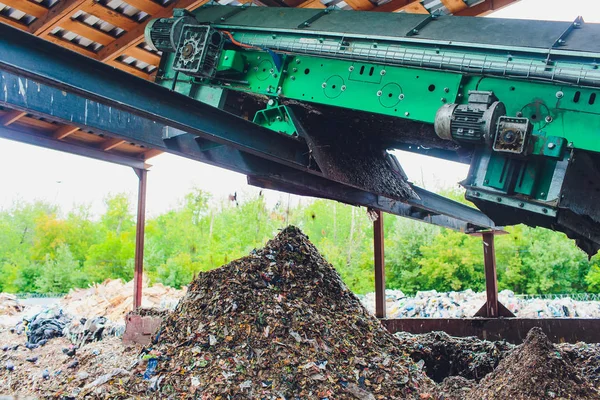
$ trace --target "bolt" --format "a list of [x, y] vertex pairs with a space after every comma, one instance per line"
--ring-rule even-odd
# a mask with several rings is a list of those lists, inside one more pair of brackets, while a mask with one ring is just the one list
[[463, 96], [463, 94], [459, 93], [457, 95], [458, 98], [462, 98]]
[[475, 192], [475, 196], [477, 197], [481, 197], [481, 193], [479, 192]]
[[278, 74], [273, 74], [273, 77], [276, 78], [277, 78]]
[[502, 202], [502, 198], [501, 197], [497, 197], [497, 199], [495, 199], [499, 202]]
[[269, 99], [267, 104], [269, 105], [267, 106], [272, 106], [276, 103], [275, 102], [273, 99]]
[[383, 69], [380, 73], [381, 76], [384, 76], [386, 73], [385, 69], [384, 71]]
[[274, 33], [272, 36], [272, 39], [276, 39], [276, 35]]
[[325, 81], [323, 84], [322, 82], [322, 88], [326, 88], [327, 84]]
[[297, 72], [298, 70], [295, 66], [292, 70], [293, 72]]
[[548, 213], [548, 210], [545, 208], [543, 208], [542, 211], [545, 215], [546, 214]]
[[295, 76], [291, 76], [290, 79], [293, 81], [296, 79]]
[[522, 202], [520, 204], [519, 202], [519, 207], [522, 208], [523, 208], [525, 204]]
[[378, 92], [377, 90], [377, 95], [379, 98], [382, 94], [382, 91], [380, 90]]
[[405, 96], [404, 94], [400, 94], [398, 98], [400, 99], [398, 100], [403, 100]]
[[254, 71], [258, 71], [258, 67], [254, 67], [254, 69], [253, 67]]
[[295, 60], [296, 64], [300, 64], [301, 60], [300, 62], [300, 59], [297, 59]]
[[554, 149], [556, 146], [556, 144], [554, 143], [548, 143], [547, 146], [549, 149]]
[[564, 94], [562, 91], [557, 91], [556, 94], [556, 98], [559, 99], [563, 98]]
[[547, 123], [551, 123], [553, 120], [554, 119], [550, 116], [546, 116], [545, 120]]
[[573, 142], [569, 142], [567, 146], [569, 148], [573, 148], [574, 146]]
[[488, 178], [487, 180], [486, 178], [484, 181], [484, 184], [488, 184], [489, 182]]
[[446, 102], [446, 98], [442, 97], [441, 100], [442, 103], [445, 103]]
[[404, 115], [407, 117], [411, 114], [407, 111], [407, 113], [406, 111]]
[[279, 122], [280, 121], [282, 120], [281, 116], [277, 116], [276, 118]]
[[545, 196], [545, 192], [541, 192], [540, 195], [541, 196]]
[[274, 72], [274, 69], [271, 68], [269, 71], [271, 74]]
[[224, 56], [224, 60], [228, 60], [230, 58], [228, 56]]
[[346, 90], [346, 86], [344, 85], [341, 86], [341, 91], [345, 91]]
[[349, 69], [350, 73], [351, 72], [354, 70], [354, 66], [350, 66]]
[[414, 34], [418, 34], [419, 30], [417, 29], [413, 29], [412, 32]]
[[259, 56], [257, 56], [257, 60], [260, 60], [262, 58]]
[[306, 27], [310, 26], [310, 23], [308, 22], [304, 22], [303, 26], [304, 25]]
[[447, 87], [445, 87], [444, 90], [445, 93], [449, 93], [449, 88]]
[[523, 115], [523, 113], [519, 111], [520, 112], [517, 112], [516, 116], [518, 117], [522, 117]]

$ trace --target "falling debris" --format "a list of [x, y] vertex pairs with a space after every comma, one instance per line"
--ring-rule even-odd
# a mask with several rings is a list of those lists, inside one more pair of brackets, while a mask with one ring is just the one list
[[487, 376], [466, 396], [466, 400], [527, 399], [598, 399], [600, 394], [586, 378], [581, 376], [572, 364], [560, 349], [553, 345], [539, 328], [533, 328], [528, 334], [525, 342], [500, 362], [497, 368]]
[[160, 397], [191, 395], [201, 398], [259, 398], [263, 399], [294, 398], [328, 399], [335, 398], [361, 399], [430, 398], [434, 385], [398, 346], [396, 339], [383, 328], [379, 322], [366, 311], [354, 294], [348, 289], [332, 266], [326, 262], [304, 234], [294, 227], [288, 227], [262, 249], [218, 269], [199, 275], [172, 314], [165, 320], [157, 333], [156, 345], [145, 348], [146, 363], [144, 375], [137, 374], [127, 386], [130, 395], [154, 395]]

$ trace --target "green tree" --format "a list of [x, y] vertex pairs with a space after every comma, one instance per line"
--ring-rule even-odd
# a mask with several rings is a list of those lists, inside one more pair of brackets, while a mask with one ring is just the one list
[[37, 286], [42, 293], [65, 293], [74, 286], [74, 278], [80, 268], [79, 264], [72, 255], [67, 245], [58, 245], [55, 258], [51, 258], [48, 254], [40, 275], [36, 282]]

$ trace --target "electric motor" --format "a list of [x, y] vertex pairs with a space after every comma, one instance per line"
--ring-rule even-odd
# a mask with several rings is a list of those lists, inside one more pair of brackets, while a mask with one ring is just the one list
[[176, 9], [173, 18], [160, 18], [151, 20], [146, 26], [145, 31], [145, 41], [150, 47], [157, 51], [167, 52], [171, 53], [176, 51], [178, 46], [182, 30], [185, 25], [197, 25], [198, 21], [190, 14], [186, 10]]
[[442, 139], [474, 144], [486, 144], [491, 145], [495, 135], [498, 119], [502, 116], [506, 115], [506, 109], [503, 103], [494, 96], [493, 92], [483, 91], [469, 91], [469, 97], [468, 104], [447, 104], [441, 107], [438, 111], [435, 118], [434, 126], [436, 134]]

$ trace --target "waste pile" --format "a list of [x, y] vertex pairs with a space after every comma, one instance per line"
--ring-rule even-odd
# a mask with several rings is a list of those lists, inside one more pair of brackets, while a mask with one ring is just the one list
[[16, 296], [11, 294], [5, 293], [0, 293], [0, 315], [14, 315], [22, 311], [23, 307], [18, 301]]
[[430, 378], [437, 382], [441, 382], [446, 378], [452, 376], [459, 376], [471, 380], [478, 381], [494, 370], [503, 358], [514, 349], [515, 345], [502, 341], [493, 342], [479, 339], [475, 337], [453, 337], [444, 332], [433, 332], [425, 334], [410, 334], [403, 331], [395, 334], [399, 341], [399, 346], [409, 353], [411, 358], [416, 362], [424, 362], [424, 370]]
[[50, 339], [63, 336], [63, 331], [66, 325], [71, 322], [71, 317], [64, 314], [60, 308], [49, 308], [30, 317], [26, 316], [16, 325], [15, 329], [18, 334], [25, 333], [27, 338], [26, 347], [30, 349], [45, 345]]
[[[472, 318], [485, 302], [486, 296], [485, 292], [477, 293], [469, 289], [464, 291], [456, 292], [418, 291], [415, 296], [408, 296], [399, 290], [386, 290], [386, 305], [388, 318]], [[519, 318], [600, 318], [600, 301], [577, 301], [568, 297], [552, 299], [530, 298], [523, 298], [516, 295], [511, 290], [504, 290], [499, 293], [499, 301]], [[360, 297], [367, 310], [375, 312], [375, 293], [369, 293]]]
[[[122, 322], [125, 316], [133, 307], [133, 280], [126, 283], [119, 279], [109, 279], [99, 284], [95, 284], [89, 288], [83, 289], [73, 289], [59, 302], [65, 313], [80, 317], [91, 318], [102, 316], [113, 322]], [[146, 307], [166, 309], [173, 309], [186, 290], [180, 290], [165, 286], [159, 283], [149, 286], [148, 280], [144, 279], [142, 293], [142, 304]]]
[[202, 273], [190, 284], [188, 292], [158, 330], [154, 344], [144, 349], [143, 361], [131, 380], [119, 388], [124, 397], [131, 396], [177, 397], [211, 399], [247, 398], [258, 399], [393, 399], [432, 399], [433, 383], [399, 347], [396, 339], [369, 313], [342, 281], [332, 265], [325, 261], [305, 235], [294, 227], [287, 227], [263, 248], [215, 270]]
[[529, 332], [525, 341], [500, 362], [497, 368], [483, 379], [469, 393], [465, 398], [469, 400], [522, 399], [600, 399], [600, 393], [585, 377], [581, 376], [573, 365], [560, 349], [551, 343], [541, 330], [536, 327]]

